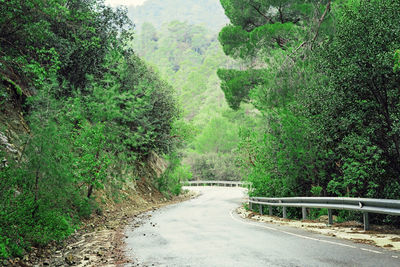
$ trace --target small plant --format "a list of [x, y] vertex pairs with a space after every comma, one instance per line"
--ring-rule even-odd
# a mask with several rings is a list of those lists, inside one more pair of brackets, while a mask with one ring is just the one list
[[311, 191], [310, 189], [311, 194], [315, 197], [320, 196], [320, 195], [322, 191], [322, 187], [320, 186], [312, 186]]

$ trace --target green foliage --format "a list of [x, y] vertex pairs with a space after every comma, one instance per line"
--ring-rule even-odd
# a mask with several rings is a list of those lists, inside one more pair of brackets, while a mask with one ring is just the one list
[[[206, 28], [181, 22], [173, 21], [162, 26], [162, 30], [157, 31], [155, 27], [148, 23], [144, 24], [138, 37], [134, 42], [134, 49], [149, 62], [157, 67], [163, 77], [177, 88], [184, 110], [185, 119], [191, 122], [189, 126], [183, 120], [177, 122], [180, 131], [174, 131], [173, 135], [180, 139], [191, 141], [187, 148], [182, 147], [183, 163], [190, 165], [193, 173], [193, 179], [199, 179], [205, 177], [209, 179], [218, 179], [237, 180], [241, 179], [240, 172], [235, 164], [232, 150], [236, 147], [238, 139], [238, 126], [245, 121], [244, 116], [232, 115], [233, 113], [229, 111], [220, 91], [217, 70], [221, 64], [232, 65], [231, 61], [225, 57], [221, 48], [218, 44], [215, 35]], [[242, 109], [239, 114], [243, 114], [246, 109]]]
[[239, 140], [238, 135], [238, 131], [236, 123], [231, 123], [227, 118], [220, 116], [222, 117], [217, 117], [211, 118], [209, 122], [199, 135], [197, 137], [194, 144], [198, 152], [203, 153], [211, 152], [222, 153], [226, 153], [231, 151], [235, 148], [237, 143]]
[[[398, 1], [322, 1], [319, 5], [310, 1], [251, 1], [221, 0], [232, 25], [225, 26], [218, 37], [227, 55], [247, 61], [248, 69], [240, 70], [219, 70], [223, 91], [232, 108], [238, 107], [242, 101], [251, 103], [262, 113], [263, 121], [256, 130], [245, 127], [240, 133], [239, 159], [244, 170], [253, 185], [252, 195], [277, 197], [282, 196], [339, 196], [385, 198], [397, 199], [400, 195], [399, 176], [399, 98], [398, 90], [400, 82], [399, 70], [399, 33], [400, 17], [396, 11], [400, 6]], [[258, 82], [251, 87], [243, 86], [252, 81], [256, 75], [245, 76], [255, 70], [260, 73]], [[341, 218], [359, 218], [349, 213], [340, 213]], [[376, 217], [381, 222], [386, 219]]]
[[210, 152], [202, 154], [195, 152], [188, 152], [188, 156], [184, 159], [190, 164], [193, 175], [193, 180], [208, 180], [237, 181], [242, 179], [241, 173], [236, 161], [234, 152], [228, 153], [220, 153]]
[[[27, 139], [24, 158], [30, 159], [19, 163], [10, 160], [8, 168], [0, 170], [3, 177], [0, 187], [2, 191], [0, 217], [2, 228], [1, 236], [5, 236], [5, 246], [8, 255], [20, 255], [32, 245], [42, 245], [52, 240], [61, 240], [70, 234], [73, 230], [72, 219], [68, 214], [71, 210], [71, 205], [66, 205], [73, 192], [70, 182], [72, 178], [69, 167], [71, 162], [69, 141], [67, 127], [57, 125], [52, 121], [52, 117], [42, 117], [49, 114], [39, 113], [31, 118], [32, 135]], [[53, 111], [52, 107], [47, 106], [48, 110]], [[41, 124], [36, 124], [38, 120]]]
[[[249, 100], [249, 94], [254, 94], [261, 99], [270, 99], [273, 92], [278, 92], [282, 100], [288, 97], [287, 91], [293, 87], [292, 73], [294, 72], [293, 65], [296, 66], [296, 58], [300, 56], [294, 54], [304, 47], [312, 47], [313, 43], [323, 38], [317, 38], [330, 29], [324, 29], [325, 25], [330, 23], [331, 18], [326, 14], [321, 24], [315, 25], [315, 21], [319, 19], [315, 18], [323, 7], [327, 8], [331, 5], [324, 6], [328, 1], [304, 1], [282, 0], [263, 1], [255, 0], [220, 0], [231, 23], [222, 29], [219, 35], [219, 40], [226, 55], [243, 60], [248, 63], [248, 69], [236, 70], [219, 69], [219, 76], [222, 82], [222, 88], [230, 107], [235, 109], [239, 106], [241, 101], [245, 102]], [[308, 33], [314, 28], [318, 28], [318, 32], [311, 38]], [[260, 106], [254, 103], [259, 110], [267, 105]], [[256, 85], [261, 85], [257, 89]]]
[[[394, 198], [398, 198], [399, 183], [397, 178], [399, 174], [399, 129], [397, 123], [399, 115], [399, 108], [398, 85], [400, 81], [400, 74], [393, 71], [393, 53], [400, 43], [396, 37], [400, 32], [400, 16], [392, 16], [400, 6], [397, 1], [390, 2], [372, 1], [370, 2], [353, 2], [340, 12], [335, 36], [322, 47], [318, 54], [317, 72], [321, 73], [327, 77], [329, 82], [322, 88], [314, 91], [311, 100], [313, 114], [317, 108], [320, 114], [314, 117], [317, 129], [326, 138], [321, 145], [333, 151], [336, 164], [335, 172], [328, 188], [331, 192], [339, 195]], [[330, 94], [330, 98], [319, 98], [325, 94]]]
[[213, 33], [201, 26], [196, 26], [176, 21], [163, 24], [162, 28], [158, 31], [149, 23], [143, 25], [141, 32], [134, 41], [132, 45], [139, 55], [152, 65], [156, 66], [162, 77], [176, 88], [185, 113], [185, 117], [190, 120], [195, 120], [206, 113], [221, 107], [226, 107], [221, 95], [219, 88], [219, 83], [216, 71], [221, 64], [231, 64], [229, 59], [225, 57]]
[[310, 191], [312, 195], [316, 197], [321, 195], [321, 193], [323, 189], [321, 186], [312, 186], [311, 190]]
[[192, 174], [190, 171], [190, 167], [187, 165], [181, 164], [180, 157], [177, 153], [171, 153], [167, 158], [169, 165], [167, 170], [156, 180], [157, 188], [163, 193], [168, 196], [171, 192], [174, 195], [180, 195], [182, 188], [182, 183], [192, 178]]
[[249, 32], [245, 30], [240, 26], [228, 25], [222, 29], [219, 35], [219, 39], [223, 47], [225, 54], [233, 57], [234, 58], [239, 58], [244, 59], [253, 58], [262, 52], [265, 53], [267, 47], [274, 48], [279, 47], [286, 50], [290, 45], [289, 39], [295, 38], [297, 33], [296, 25], [290, 22], [284, 23], [267, 24], [258, 27]]
[[268, 113], [268, 125], [265, 125], [265, 130], [258, 133], [247, 129], [241, 132], [241, 136], [242, 140], [239, 147], [242, 165], [250, 167], [248, 178], [253, 184], [254, 191], [251, 195], [263, 195], [271, 197], [309, 195], [312, 187], [320, 184], [323, 172], [320, 168], [320, 163], [316, 161], [320, 154], [317, 148], [313, 146], [313, 137], [307, 127], [308, 121], [304, 118], [298, 117], [289, 110], [285, 109], [276, 109], [272, 112]]
[[136, 6], [128, 6], [128, 15], [142, 33], [141, 27], [146, 23], [151, 23], [158, 29], [160, 29], [164, 23], [168, 23], [172, 21], [185, 21], [191, 24], [205, 26], [215, 32], [219, 31], [221, 27], [227, 23], [227, 19], [224, 15], [223, 10], [218, 0], [203, 0], [200, 2], [197, 0], [147, 0], [142, 5]]
[[[75, 87], [85, 88], [87, 74], [95, 74], [100, 75], [102, 71], [102, 64], [111, 47], [115, 45], [117, 38], [127, 36], [125, 28], [131, 24], [122, 10], [118, 9], [114, 11], [104, 5], [103, 1], [85, 1], [79, 0], [75, 1], [57, 0], [48, 1], [34, 0], [27, 1], [2, 1], [0, 9], [1, 16], [0, 20], [1, 30], [0, 39], [1, 63], [0, 68], [2, 75], [14, 80], [20, 76], [19, 82], [25, 87], [33, 85], [40, 86], [45, 82], [48, 72], [56, 73]], [[65, 88], [64, 94], [68, 94], [71, 89]]]
[[397, 50], [395, 53], [395, 62], [394, 71], [396, 71], [400, 70], [400, 50]]
[[73, 164], [75, 171], [75, 182], [84, 184], [88, 187], [87, 197], [90, 198], [94, 188], [102, 188], [107, 175], [106, 172], [109, 164], [109, 160], [102, 149], [105, 145], [106, 139], [104, 133], [104, 125], [99, 124], [91, 125], [88, 121], [80, 125], [77, 125], [78, 129], [75, 130], [73, 138], [74, 142], [73, 146], [76, 154], [75, 162]]
[[[20, 256], [34, 246], [42, 246], [52, 241], [61, 241], [74, 231], [82, 217], [89, 217], [98, 206], [93, 195], [96, 190], [118, 188], [127, 179], [125, 167], [133, 169], [141, 166], [150, 153], [171, 154], [190, 136], [190, 128], [180, 121], [180, 114], [174, 90], [156, 74], [125, 45], [129, 39], [126, 15], [122, 10], [105, 7], [102, 1], [41, 1], [32, 0], [28, 1], [2, 1], [0, 7], [0, 61], [1, 91], [0, 100], [22, 108], [30, 130], [24, 135], [19, 133], [22, 145], [19, 154], [4, 153], [0, 149], [0, 159], [6, 158], [8, 167], [0, 166], [0, 258]], [[165, 179], [168, 189], [177, 195], [180, 191], [180, 180], [189, 176], [187, 168], [174, 166]], [[179, 139], [175, 136], [181, 129], [182, 133]]]
[[219, 77], [222, 81], [221, 88], [225, 94], [225, 97], [230, 107], [235, 110], [239, 109], [241, 102], [247, 102], [249, 99], [249, 92], [256, 86], [261, 83], [263, 71], [261, 70], [248, 70], [244, 71], [219, 69], [217, 73]]

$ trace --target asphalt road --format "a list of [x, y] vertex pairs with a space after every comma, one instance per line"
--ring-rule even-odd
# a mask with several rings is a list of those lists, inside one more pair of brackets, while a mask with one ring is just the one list
[[202, 187], [192, 189], [201, 191], [202, 195], [196, 199], [163, 208], [153, 212], [145, 214], [139, 219], [133, 222], [126, 230], [127, 240], [126, 254], [135, 262], [125, 266], [243, 266], [400, 266], [400, 253], [392, 252], [372, 246], [360, 244], [308, 232], [301, 229], [251, 221], [239, 218], [234, 211], [243, 201], [244, 191], [240, 188]]

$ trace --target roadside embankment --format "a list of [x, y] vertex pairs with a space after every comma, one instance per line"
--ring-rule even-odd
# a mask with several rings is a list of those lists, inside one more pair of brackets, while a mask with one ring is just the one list
[[117, 266], [130, 262], [125, 257], [123, 251], [126, 237], [124, 233], [125, 226], [142, 213], [157, 209], [165, 206], [190, 199], [196, 196], [195, 193], [187, 191], [180, 195], [167, 199], [152, 187], [150, 191], [150, 184], [145, 184], [147, 194], [133, 194], [122, 202], [118, 204], [108, 205], [102, 214], [94, 214], [87, 220], [83, 222], [81, 228], [62, 243], [60, 244], [53, 243], [44, 248], [32, 248], [31, 253], [27, 255], [22, 259], [15, 259], [2, 263], [6, 266], [32, 266], [36, 267], [49, 266]]

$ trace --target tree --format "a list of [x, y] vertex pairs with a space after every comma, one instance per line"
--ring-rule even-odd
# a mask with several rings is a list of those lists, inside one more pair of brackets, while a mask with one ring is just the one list
[[129, 37], [127, 30], [131, 25], [123, 9], [113, 9], [104, 5], [103, 1], [63, 0], [42, 1], [38, 0], [20, 1], [6, 1], [2, 0], [0, 10], [0, 25], [1, 29], [0, 33], [1, 61], [0, 70], [2, 76], [12, 80], [17, 80], [25, 95], [29, 96], [35, 93], [30, 89], [33, 85], [40, 87], [44, 82], [48, 71], [55, 72], [71, 84], [71, 87], [64, 87], [64, 91], [59, 94], [70, 94], [73, 87], [83, 89], [87, 84], [86, 75], [91, 74], [101, 75], [104, 61], [107, 54], [111, 47], [117, 47], [117, 39]]
[[251, 194], [270, 196], [284, 196], [309, 195], [313, 187], [325, 183], [324, 170], [324, 161], [325, 153], [318, 150], [317, 139], [309, 118], [302, 113], [302, 106], [297, 102], [313, 74], [311, 58], [313, 48], [323, 40], [331, 22], [331, 1], [252, 1], [221, 0], [231, 24], [222, 29], [218, 37], [226, 54], [244, 63], [240, 69], [221, 69], [217, 72], [221, 80], [221, 87], [231, 108], [238, 109], [242, 103], [251, 103], [262, 115], [262, 120], [256, 127], [244, 128], [239, 132], [241, 140], [237, 154], [248, 180], [252, 181], [254, 190]]
[[[88, 217], [97, 206], [94, 190], [102, 188], [108, 193], [124, 181], [137, 178], [150, 153], [164, 155], [174, 153], [178, 146], [185, 141], [184, 134], [180, 139], [176, 135], [180, 113], [173, 88], [160, 78], [125, 45], [131, 36], [128, 32], [130, 24], [123, 10], [106, 7], [102, 1], [71, 0], [25, 1], [0, 1], [0, 63], [1, 139], [4, 132], [20, 140], [14, 155], [0, 146], [0, 155], [6, 158], [6, 166], [0, 166], [0, 258], [20, 257], [33, 246], [43, 246], [52, 241], [61, 241], [74, 231], [83, 217]], [[187, 170], [178, 168], [167, 180], [168, 184], [167, 190], [179, 193], [181, 188], [178, 177]], [[13, 126], [26, 129], [20, 132]]]
[[335, 163], [330, 164], [335, 167], [335, 172], [331, 174], [333, 178], [329, 185], [329, 189], [332, 193], [343, 195], [394, 198], [398, 198], [400, 190], [399, 181], [400, 163], [399, 159], [400, 153], [399, 141], [400, 135], [398, 123], [400, 112], [398, 88], [400, 81], [400, 76], [398, 72], [393, 72], [393, 53], [399, 46], [399, 41], [397, 37], [400, 33], [400, 17], [396, 11], [400, 8], [400, 1], [353, 1], [345, 6], [339, 14], [336, 29], [336, 35], [326, 42], [320, 49], [316, 73], [326, 77], [324, 86], [313, 89], [311, 99], [311, 115], [316, 125], [318, 132], [324, 135], [323, 146], [327, 150], [333, 151]]
[[[228, 71], [219, 70], [219, 75], [226, 98], [231, 107], [238, 107], [242, 99], [246, 101], [250, 92], [259, 85], [269, 83], [269, 87], [276, 92], [279, 84], [269, 81], [292, 67], [307, 50], [300, 53], [301, 48], [311, 48], [316, 41], [322, 39], [323, 33], [329, 29], [329, 12], [331, 8], [331, 1], [290, 1], [286, 0], [276, 1], [264, 1], [248, 0], [244, 1], [234, 0], [220, 0], [232, 24], [222, 29], [219, 35], [219, 40], [226, 54], [234, 58], [244, 60], [247, 64], [247, 68], [253, 71], [245, 80], [250, 81], [244, 86], [235, 87], [231, 81], [242, 80], [249, 70], [241, 71], [230, 71], [231, 75], [227, 75]], [[266, 70], [262, 75], [266, 78], [262, 81], [253, 82], [256, 76], [254, 72], [260, 72], [260, 68]]]

